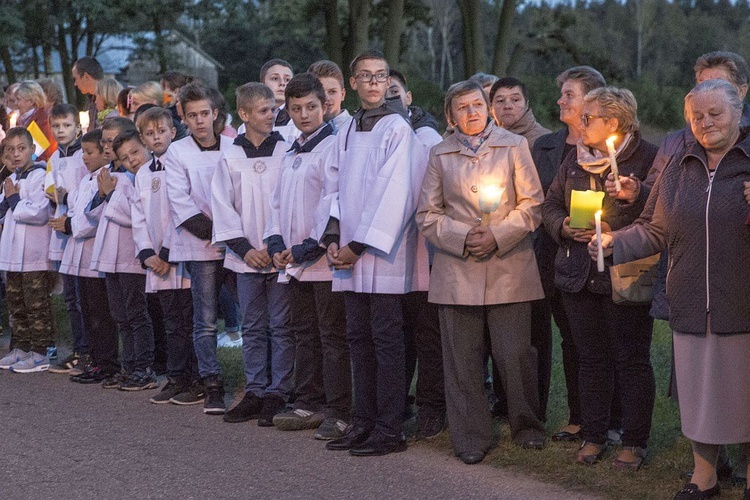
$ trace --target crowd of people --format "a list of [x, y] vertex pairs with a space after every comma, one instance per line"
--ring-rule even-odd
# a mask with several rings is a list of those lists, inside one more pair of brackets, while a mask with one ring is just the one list
[[[9, 352], [0, 360], [0, 368], [21, 374], [42, 371], [68, 375], [73, 382], [126, 391], [154, 390], [151, 404], [199, 405], [230, 423], [250, 421], [284, 430], [312, 429], [328, 450], [344, 450], [357, 457], [406, 451], [403, 424], [417, 406], [417, 439], [432, 439], [448, 428], [455, 453], [466, 465], [481, 462], [492, 445], [492, 416], [507, 417], [513, 443], [526, 449], [543, 449], [552, 364], [552, 318], [560, 330], [569, 419], [550, 439], [582, 442], [573, 460], [588, 467], [601, 461], [608, 447], [618, 445], [612, 465], [617, 470], [637, 471], [647, 458], [656, 388], [650, 357], [653, 318], [668, 319], [674, 332], [673, 397], [678, 398], [683, 431], [693, 444], [694, 471], [676, 499], [704, 499], [719, 494], [718, 470], [725, 463], [725, 444], [750, 444], [750, 308], [745, 304], [750, 291], [750, 112], [744, 103], [750, 72], [742, 56], [728, 52], [706, 53], [695, 62], [696, 86], [685, 97], [686, 128], [667, 135], [659, 148], [640, 134], [636, 99], [628, 89], [608, 86], [599, 71], [586, 65], [571, 68], [558, 75], [561, 130], [552, 133], [535, 120], [526, 86], [520, 79], [479, 74], [451, 86], [445, 94], [445, 132], [432, 115], [415, 106], [405, 77], [374, 50], [353, 59], [348, 83], [361, 105], [354, 115], [342, 108], [346, 91], [343, 71], [333, 61], [318, 61], [297, 76], [288, 62], [274, 58], [262, 66], [258, 80], [236, 88], [237, 114], [243, 125], [235, 131], [219, 91], [176, 71], [130, 89], [107, 77], [94, 57], [79, 58], [71, 71], [76, 87], [90, 98], [85, 131], [76, 108], [63, 102], [54, 85], [25, 81], [6, 88], [3, 121], [0, 263], [12, 333]], [[227, 408], [217, 346], [219, 314], [229, 320], [238, 314], [222, 302], [238, 305], [245, 380], [244, 395]], [[60, 279], [73, 336], [73, 354], [56, 362], [51, 291]], [[623, 285], [623, 264], [648, 258], [646, 293], [635, 296]], [[599, 200], [598, 212], [579, 212], [582, 196]]]

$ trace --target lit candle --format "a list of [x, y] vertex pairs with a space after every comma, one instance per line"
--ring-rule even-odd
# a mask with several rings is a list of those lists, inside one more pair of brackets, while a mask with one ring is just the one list
[[570, 215], [570, 227], [580, 229], [592, 229], [590, 221], [594, 219], [594, 214], [602, 208], [602, 203], [604, 196], [604, 191], [590, 191], [592, 190], [583, 191], [571, 190]]
[[86, 111], [83, 111], [79, 112], [79, 120], [83, 134], [87, 133], [90, 123], [89, 113]]
[[18, 113], [14, 111], [10, 113], [9, 118], [9, 128], [13, 128], [17, 126]]
[[479, 186], [479, 205], [483, 215], [481, 225], [484, 226], [489, 226], [490, 214], [495, 211], [498, 207], [505, 189], [495, 184], [491, 184], [487, 185]]
[[610, 136], [606, 141], [607, 146], [609, 154], [611, 165], [611, 169], [614, 179], [616, 186], [618, 192], [622, 190], [621, 184], [619, 180], [619, 169], [616, 160], [614, 142], [617, 136]]
[[605, 270], [602, 243], [601, 218], [601, 209], [595, 213], [595, 219], [596, 237], [598, 249], [597, 252], [597, 268], [598, 272], [602, 272]]

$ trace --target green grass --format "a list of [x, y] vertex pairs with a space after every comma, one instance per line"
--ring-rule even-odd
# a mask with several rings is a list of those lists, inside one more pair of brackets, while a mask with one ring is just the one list
[[[611, 450], [602, 462], [592, 467], [584, 467], [573, 462], [577, 444], [549, 442], [543, 451], [524, 450], [511, 444], [508, 424], [496, 424], [497, 446], [490, 451], [485, 462], [495, 467], [513, 469], [546, 482], [559, 484], [572, 490], [595, 494], [611, 499], [670, 499], [683, 484], [679, 474], [692, 468], [692, 457], [689, 443], [681, 434], [678, 408], [676, 404], [666, 397], [671, 359], [671, 332], [665, 322], [657, 321], [655, 325], [651, 353], [657, 384], [657, 391], [648, 461], [640, 471], [633, 473], [623, 473], [612, 469], [609, 465], [617, 450]], [[551, 434], [567, 423], [566, 393], [562, 368], [559, 332], [554, 330], [553, 368], [548, 415], [547, 429]], [[219, 358], [228, 390], [240, 395], [245, 384], [241, 349], [219, 348]], [[59, 345], [71, 345], [69, 324], [61, 297], [55, 296], [54, 303]], [[453, 455], [448, 435], [444, 433], [431, 443], [417, 443], [449, 456]], [[722, 498], [742, 498], [742, 487], [724, 485]], [[735, 449], [730, 448], [730, 456], [737, 453]]]

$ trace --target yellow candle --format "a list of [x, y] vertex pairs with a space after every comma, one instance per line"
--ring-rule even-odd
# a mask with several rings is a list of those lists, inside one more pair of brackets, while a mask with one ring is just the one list
[[17, 126], [18, 113], [14, 111], [10, 113], [9, 118], [9, 128], [13, 128]]
[[607, 146], [611, 164], [611, 169], [614, 179], [616, 186], [618, 192], [622, 190], [622, 186], [619, 180], [619, 170], [618, 165], [616, 160], [614, 142], [617, 136], [610, 136], [606, 141]]
[[597, 256], [597, 268], [598, 272], [603, 272], [605, 268], [604, 265], [604, 260], [602, 244], [602, 234], [601, 217], [602, 211], [600, 210], [595, 213], [595, 217], [596, 237], [598, 247]]
[[481, 225], [485, 226], [489, 225], [489, 215], [497, 209], [500, 203], [505, 188], [494, 184], [479, 186], [479, 205], [482, 212], [482, 221]]
[[83, 111], [79, 112], [79, 120], [83, 134], [87, 133], [88, 129], [90, 125], [90, 120], [89, 113], [86, 111]]
[[594, 218], [594, 214], [602, 208], [602, 203], [604, 196], [604, 191], [578, 191], [571, 191], [570, 216], [570, 227], [581, 229], [592, 229], [591, 222]]

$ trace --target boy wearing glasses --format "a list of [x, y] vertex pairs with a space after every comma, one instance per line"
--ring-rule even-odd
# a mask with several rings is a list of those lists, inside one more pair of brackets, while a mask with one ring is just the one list
[[401, 103], [386, 102], [385, 97], [390, 81], [388, 64], [380, 52], [368, 51], [356, 57], [350, 66], [350, 84], [363, 104], [345, 130], [340, 131], [333, 146], [329, 168], [337, 170], [339, 177], [338, 197], [331, 210], [331, 218], [323, 238], [330, 264], [334, 267], [333, 291], [344, 291], [347, 322], [347, 334], [352, 362], [355, 402], [352, 422], [344, 436], [326, 443], [329, 450], [348, 450], [354, 456], [372, 456], [404, 451], [407, 447], [401, 430], [404, 405], [405, 368], [402, 297], [427, 277], [427, 266], [418, 266], [416, 259], [417, 232], [414, 220], [415, 207], [426, 163], [425, 150], [418, 142]]

